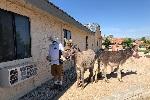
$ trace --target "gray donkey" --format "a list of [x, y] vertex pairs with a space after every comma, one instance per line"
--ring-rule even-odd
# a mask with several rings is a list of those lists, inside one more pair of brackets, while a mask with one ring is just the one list
[[[139, 58], [139, 56], [137, 52], [138, 52], [138, 48], [137, 46], [133, 46], [133, 47], [125, 49], [126, 50], [114, 51], [108, 51], [102, 50], [98, 52], [97, 51], [98, 60], [100, 63], [100, 64], [104, 66], [104, 68], [102, 72], [103, 72], [105, 79], [106, 82], [108, 82], [107, 75], [106, 77], [107, 71], [107, 67], [110, 66], [111, 68], [112, 70], [113, 68], [113, 67], [117, 66], [117, 71], [116, 69], [117, 73], [117, 76], [118, 80], [122, 82], [121, 72], [122, 70], [121, 68], [122, 66], [126, 61], [128, 59], [133, 56], [133, 57], [138, 58]], [[94, 81], [97, 81], [97, 77], [96, 80]], [[99, 65], [98, 67], [100, 67]]]
[[[98, 65], [96, 58], [96, 54], [92, 49], [88, 49], [84, 51], [80, 51], [80, 49], [76, 46], [78, 45], [74, 45], [73, 47], [72, 45], [71, 51], [72, 57], [75, 63], [76, 70], [77, 74], [77, 87], [79, 87], [81, 85], [83, 90], [84, 86], [84, 74], [86, 70], [89, 70], [90, 73], [89, 78], [90, 81], [93, 82], [93, 77], [94, 79], [93, 74], [95, 73], [95, 69], [97, 69]], [[81, 84], [80, 83], [81, 80]]]

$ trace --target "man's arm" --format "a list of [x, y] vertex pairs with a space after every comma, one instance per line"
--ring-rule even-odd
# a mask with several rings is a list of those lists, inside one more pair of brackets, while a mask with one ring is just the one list
[[64, 49], [64, 48], [62, 44], [60, 42], [59, 47], [59, 51], [60, 49], [63, 53]]
[[51, 61], [51, 44], [49, 47], [48, 56], [46, 58], [50, 63]]
[[64, 48], [62, 44], [60, 43], [59, 45], [59, 49], [61, 53], [60, 55], [60, 59], [64, 61], [67, 59], [63, 56], [64, 50]]

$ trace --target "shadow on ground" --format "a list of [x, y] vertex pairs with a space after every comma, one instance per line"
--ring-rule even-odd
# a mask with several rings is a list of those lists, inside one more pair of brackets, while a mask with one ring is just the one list
[[[123, 77], [134, 74], [136, 74], [138, 73], [133, 71], [130, 71], [126, 72], [122, 72], [121, 75]], [[112, 72], [112, 73], [107, 75], [108, 79], [113, 78], [117, 78], [117, 73]]]
[[[124, 72], [120, 73], [122, 74], [122, 77], [129, 76], [127, 75], [137, 74], [137, 72], [131, 71], [127, 71], [129, 72]], [[107, 74], [107, 78], [109, 79], [113, 78], [117, 78], [117, 73], [112, 72], [111, 74]], [[84, 88], [89, 84], [91, 83], [89, 79], [89, 77], [88, 77], [84, 80], [85, 82]], [[97, 76], [99, 77], [96, 79], [100, 80], [103, 80], [104, 78], [103, 76], [102, 78], [102, 73], [99, 73]], [[95, 76], [94, 75], [94, 77], [95, 77]], [[94, 81], [95, 81], [95, 80], [94, 79]]]
[[40, 86], [30, 92], [19, 99], [20, 100], [57, 100], [62, 95], [75, 83], [76, 79], [76, 71], [74, 67], [70, 68], [70, 69], [65, 71], [64, 74], [64, 80], [63, 85], [62, 87], [58, 87], [57, 85], [57, 88], [54, 84], [54, 80], [52, 79], [46, 82]]
[[[136, 74], [138, 73], [133, 71], [129, 71], [127, 72], [123, 72], [121, 73], [122, 77], [128, 76], [129, 75]], [[113, 78], [117, 78], [117, 73], [113, 72], [109, 74], [107, 74], [107, 78], [109, 79]], [[96, 79], [100, 80], [103, 80], [104, 78], [103, 76], [102, 78], [102, 73], [99, 73], [97, 76], [99, 77]], [[86, 79], [85, 80], [86, 84], [85, 87], [90, 83], [89, 80], [89, 78], [88, 78]]]
[[145, 54], [146, 58], [150, 58], [150, 55], [146, 55]]
[[[57, 87], [54, 85], [54, 81], [53, 79], [46, 82], [40, 86], [30, 92], [19, 99], [20, 100], [57, 100], [72, 86], [76, 81], [76, 72], [75, 67], [71, 67], [69, 70], [65, 71], [64, 76], [64, 78], [63, 87]], [[108, 79], [113, 78], [117, 78], [117, 74], [116, 73], [112, 73], [107, 75]], [[134, 74], [138, 74], [135, 72], [129, 71], [131, 72], [122, 73], [122, 77], [124, 77], [128, 75]], [[86, 78], [85, 81], [85, 85], [84, 89], [89, 83], [92, 83], [89, 80], [89, 78]], [[98, 80], [103, 80], [104, 78], [100, 72], [98, 75]]]

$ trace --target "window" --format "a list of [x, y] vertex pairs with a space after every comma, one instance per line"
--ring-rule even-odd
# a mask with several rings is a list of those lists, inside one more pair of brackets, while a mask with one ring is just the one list
[[[69, 30], [63, 29], [64, 33], [64, 38], [68, 39], [67, 40], [71, 39], [71, 32]], [[66, 45], [64, 40], [64, 47]]]
[[17, 44], [16, 42], [17, 46], [16, 48], [17, 52], [17, 58], [22, 59], [22, 58], [26, 58], [30, 57], [31, 53], [30, 55], [30, 36], [29, 32], [30, 34], [29, 29], [29, 20], [25, 17], [20, 16], [16, 15], [15, 18], [16, 33], [16, 38]]
[[0, 9], [0, 62], [4, 62], [13, 60], [26, 58], [31, 57], [31, 47], [30, 30], [30, 25], [29, 18], [19, 15], [18, 15], [14, 13], [5, 11]]
[[11, 44], [14, 44], [13, 35], [13, 24], [12, 15], [6, 12], [4, 12], [0, 11], [0, 62], [8, 60], [10, 60], [14, 59], [14, 54], [15, 48], [14, 50], [14, 45]]
[[97, 47], [99, 43], [98, 42], [97, 40]]
[[88, 49], [88, 36], [86, 36], [86, 49]]

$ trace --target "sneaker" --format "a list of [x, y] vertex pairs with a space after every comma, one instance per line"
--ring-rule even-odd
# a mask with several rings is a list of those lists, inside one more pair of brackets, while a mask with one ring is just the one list
[[58, 85], [62, 85], [62, 81], [58, 81], [57, 83]]
[[57, 84], [55, 85], [59, 84], [58, 81], [55, 81], [54, 84]]
[[62, 81], [59, 81], [59, 84], [62, 85]]

